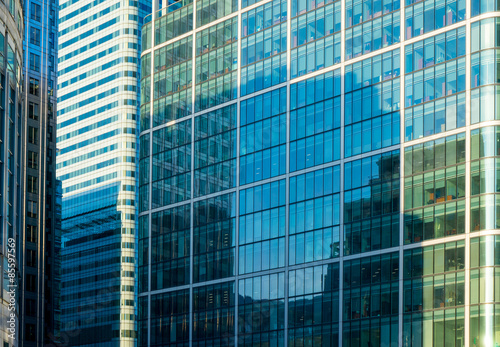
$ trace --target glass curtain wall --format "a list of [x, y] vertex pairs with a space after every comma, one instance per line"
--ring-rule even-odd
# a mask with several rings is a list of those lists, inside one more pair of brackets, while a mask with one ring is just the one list
[[[142, 55], [144, 73], [141, 80], [141, 137], [140, 179], [141, 271], [139, 343], [145, 346], [169, 345], [376, 346], [490, 346], [500, 342], [500, 324], [493, 318], [496, 311], [496, 235], [500, 229], [497, 185], [500, 100], [497, 79], [500, 19], [476, 16], [497, 10], [495, 2], [473, 2], [469, 10], [465, 0], [386, 1], [370, 0], [215, 1], [197, 0], [166, 6], [146, 19], [143, 32], [148, 34]], [[171, 316], [151, 313], [157, 300], [167, 295], [189, 301], [173, 321]], [[159, 342], [163, 334], [151, 328], [165, 323], [171, 340]], [[159, 84], [163, 71], [179, 71], [179, 85], [176, 77]], [[158, 251], [158, 238], [171, 238], [166, 249]], [[172, 331], [179, 331], [183, 341], [173, 338]], [[187, 22], [175, 29], [167, 23]], [[160, 146], [166, 157], [155, 156]], [[157, 184], [160, 171], [162, 179], [167, 185]], [[160, 227], [159, 214], [166, 217]]]

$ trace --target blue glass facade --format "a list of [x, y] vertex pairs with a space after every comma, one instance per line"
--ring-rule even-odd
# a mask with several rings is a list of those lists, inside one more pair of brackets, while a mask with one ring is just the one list
[[[500, 21], [495, 17], [496, 3], [485, 1], [450, 1], [306, 0], [216, 1], [196, 0], [168, 4], [147, 18], [143, 30], [142, 75], [139, 237], [140, 258], [138, 340], [140, 346], [179, 345], [358, 346], [491, 346], [499, 343], [496, 246], [500, 221], [497, 141], [500, 137], [498, 58]], [[158, 300], [164, 300], [165, 309], [156, 308]]]
[[24, 125], [26, 129], [25, 152], [25, 172], [26, 182], [24, 191], [28, 205], [34, 207], [33, 211], [27, 210], [24, 214], [24, 227], [25, 233], [23, 248], [36, 260], [23, 263], [23, 292], [20, 331], [22, 346], [36, 346], [60, 343], [61, 315], [60, 305], [61, 287], [61, 262], [60, 251], [61, 243], [60, 216], [61, 210], [60, 201], [61, 187], [56, 175], [56, 109], [57, 100], [56, 96], [57, 76], [56, 66], [57, 54], [57, 18], [58, 11], [56, 1], [34, 1], [25, 1], [24, 6], [25, 33], [24, 38], [24, 86], [26, 93], [23, 103], [24, 115]]

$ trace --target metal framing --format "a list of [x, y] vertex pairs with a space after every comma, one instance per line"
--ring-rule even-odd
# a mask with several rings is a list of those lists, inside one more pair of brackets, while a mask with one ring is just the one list
[[[151, 60], [154, 55], [154, 50], [174, 42], [179, 39], [192, 35], [195, 52], [196, 34], [202, 30], [233, 17], [238, 17], [238, 80], [237, 99], [199, 112], [194, 112], [195, 92], [195, 72], [193, 67], [192, 98], [192, 114], [179, 120], [173, 121], [141, 132], [142, 135], [173, 124], [190, 119], [194, 130], [194, 119], [199, 115], [237, 103], [237, 174], [235, 187], [216, 193], [199, 197], [151, 210], [139, 214], [141, 216], [168, 209], [180, 205], [191, 203], [191, 247], [190, 252], [191, 284], [179, 287], [168, 288], [139, 294], [140, 297], [189, 288], [191, 293], [190, 314], [190, 346], [192, 342], [192, 326], [193, 322], [192, 291], [194, 287], [231, 281], [235, 281], [235, 340], [238, 344], [238, 280], [251, 277], [281, 272], [285, 271], [285, 325], [284, 334], [285, 344], [288, 343], [288, 276], [289, 270], [334, 263], [339, 263], [339, 345], [342, 345], [343, 261], [368, 257], [373, 255], [399, 252], [399, 323], [398, 344], [403, 345], [403, 256], [405, 250], [465, 239], [465, 268], [465, 346], [469, 344], [470, 248], [470, 236], [500, 235], [500, 231], [480, 231], [470, 235], [470, 133], [471, 129], [492, 125], [500, 125], [500, 121], [492, 121], [470, 125], [470, 29], [471, 23], [485, 18], [498, 17], [499, 13], [489, 13], [466, 19], [457, 23], [405, 40], [405, 11], [404, 0], [400, 3], [400, 43], [345, 61], [343, 53], [340, 63], [290, 80], [290, 68], [287, 69], [287, 82], [240, 97], [241, 37], [241, 14], [273, 0], [264, 0], [242, 9], [238, 1], [238, 11], [198, 28], [195, 28], [190, 32], [156, 46], [154, 44], [154, 23], [152, 33], [152, 47], [142, 53], [151, 53]], [[436, 139], [466, 131], [466, 210], [464, 234], [404, 245], [404, 175], [400, 174], [400, 213], [399, 246], [347, 256], [343, 255], [344, 238], [343, 234], [344, 182], [344, 163], [382, 153], [400, 149], [400, 172], [404, 173], [404, 152], [405, 148]], [[286, 200], [285, 267], [242, 275], [238, 275], [239, 223], [236, 223], [235, 262], [235, 276], [217, 280], [193, 284], [193, 202], [249, 188], [286, 178]], [[466, 28], [466, 126], [406, 142], [403, 135], [405, 130], [404, 113], [405, 46], [463, 26]], [[400, 144], [344, 158], [344, 72], [346, 66], [397, 49], [400, 53]], [[340, 251], [339, 258], [317, 261], [293, 266], [288, 265], [289, 219], [289, 179], [294, 176], [340, 164]], [[296, 171], [290, 173], [290, 85], [337, 69], [341, 70], [341, 155], [339, 160]], [[286, 174], [239, 186], [240, 101], [283, 87], [287, 87]], [[341, 1], [341, 52], [345, 52], [345, 1]], [[291, 2], [287, 1], [287, 32], [290, 39], [291, 27]], [[291, 57], [291, 40], [287, 39], [287, 66], [290, 67]], [[191, 145], [192, 153], [191, 170], [194, 171], [194, 131]], [[193, 27], [196, 22], [196, 9], [197, 1], [193, 1]], [[470, 14], [471, 0], [466, 0], [466, 13]], [[153, 107], [153, 100], [150, 100], [150, 117], [152, 125]], [[192, 63], [194, 68], [197, 56], [193, 54]], [[191, 182], [191, 193], [193, 197], [193, 181], [192, 177]], [[236, 194], [237, 207], [239, 205], [239, 194]], [[236, 221], [239, 216], [239, 209], [236, 208]], [[148, 201], [151, 205], [151, 191]], [[151, 257], [151, 244], [149, 250]]]

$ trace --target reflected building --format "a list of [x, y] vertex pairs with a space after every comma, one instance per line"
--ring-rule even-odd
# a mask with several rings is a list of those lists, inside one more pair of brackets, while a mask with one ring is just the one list
[[[0, 308], [0, 343], [4, 346], [17, 346], [18, 342], [21, 337], [19, 333], [22, 306], [20, 302], [21, 298], [23, 265], [26, 261], [30, 261], [30, 253], [24, 252], [23, 243], [23, 213], [26, 206], [24, 196], [24, 159], [25, 143], [23, 105], [25, 98], [25, 92], [23, 82], [23, 70], [24, 3], [18, 0], [7, 2], [0, 1], [0, 187], [1, 200], [0, 207], [0, 266], [1, 270], [0, 283], [0, 295], [1, 299]], [[13, 306], [8, 305], [12, 302]]]
[[60, 223], [57, 205], [56, 154], [56, 95], [55, 91], [57, 80], [56, 69], [57, 49], [57, 4], [54, 0], [46, 1], [27, 1], [24, 5], [25, 26], [24, 47], [24, 86], [26, 93], [23, 107], [26, 116], [24, 120], [27, 137], [25, 155], [25, 173], [26, 177], [25, 190], [27, 208], [25, 212], [24, 225], [25, 234], [23, 246], [27, 255], [23, 270], [23, 294], [20, 327], [20, 346], [39, 346], [59, 343], [60, 319]]
[[137, 331], [136, 316], [137, 282], [136, 278], [137, 236], [137, 172], [139, 112], [139, 60], [141, 48], [141, 29], [144, 17], [152, 10], [146, 1], [113, 2], [82, 0], [69, 0], [59, 2], [58, 18], [57, 111], [57, 179], [61, 181], [62, 193], [62, 233], [61, 342], [71, 345], [135, 346]]
[[500, 300], [500, 287], [494, 278], [500, 271], [496, 234], [499, 229], [497, 143], [500, 139], [498, 108], [496, 48], [500, 48], [500, 20], [484, 13], [497, 11], [494, 2], [464, 1], [377, 1], [188, 0], [160, 5], [155, 2], [153, 14], [145, 19], [141, 60], [141, 119], [139, 175], [139, 346], [181, 345], [358, 346], [490, 346], [500, 342], [500, 324], [494, 319]]

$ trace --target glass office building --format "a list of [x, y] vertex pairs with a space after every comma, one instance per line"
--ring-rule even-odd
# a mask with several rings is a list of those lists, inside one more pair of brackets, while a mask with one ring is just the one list
[[57, 78], [57, 178], [62, 183], [62, 242], [61, 341], [70, 345], [133, 346], [136, 342], [136, 296], [137, 292], [136, 267], [136, 244], [137, 204], [136, 200], [139, 110], [139, 61], [141, 49], [140, 32], [144, 17], [152, 11], [146, 1], [64, 0], [59, 3], [58, 19], [59, 23]]
[[57, 5], [55, 0], [33, 0], [24, 2], [25, 29], [24, 42], [24, 89], [26, 93], [23, 107], [25, 116], [23, 120], [27, 135], [25, 139], [25, 182], [26, 209], [24, 213], [24, 229], [23, 248], [26, 255], [23, 270], [22, 302], [20, 328], [20, 346], [40, 346], [59, 342], [60, 318], [60, 223], [56, 205], [57, 186], [56, 179], [56, 100], [57, 18]]
[[22, 241], [23, 233], [22, 228], [23, 218], [24, 194], [23, 190], [24, 176], [23, 155], [25, 146], [22, 141], [24, 137], [23, 128], [23, 104], [25, 95], [23, 87], [23, 61], [24, 3], [18, 0], [8, 1], [0, 1], [0, 196], [0, 288], [0, 345], [8, 347], [17, 345], [20, 338], [19, 327], [21, 308], [20, 302], [22, 285], [21, 275], [23, 266], [26, 256], [23, 251]]
[[495, 17], [498, 4], [492, 1], [444, 0], [405, 1], [377, 0], [219, 0], [186, 0], [155, 10], [143, 26], [139, 184], [139, 284], [138, 341], [140, 346], [247, 346], [493, 346], [500, 343], [500, 130], [500, 19]]

